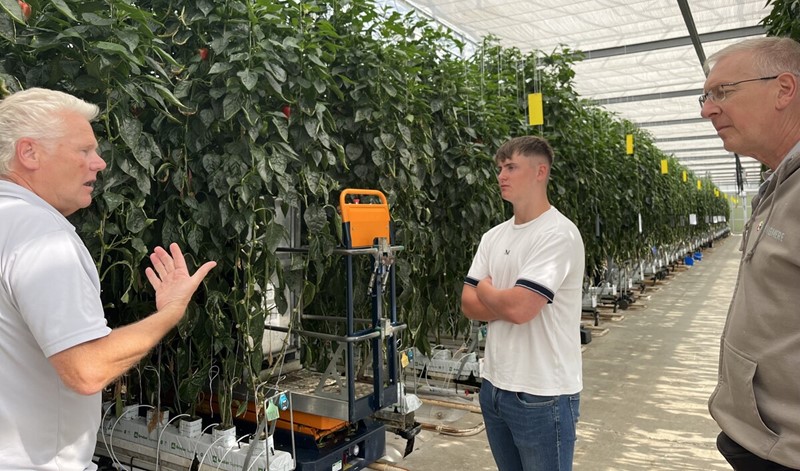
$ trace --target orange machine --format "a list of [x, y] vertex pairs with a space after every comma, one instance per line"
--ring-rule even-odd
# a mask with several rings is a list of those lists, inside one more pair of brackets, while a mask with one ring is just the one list
[[[368, 189], [346, 189], [340, 195], [340, 208], [344, 229], [345, 247], [352, 248], [373, 247], [375, 240], [382, 238], [388, 241], [390, 237], [390, 217], [388, 204], [385, 196], [381, 191]], [[378, 197], [381, 203], [366, 203], [360, 197]]]

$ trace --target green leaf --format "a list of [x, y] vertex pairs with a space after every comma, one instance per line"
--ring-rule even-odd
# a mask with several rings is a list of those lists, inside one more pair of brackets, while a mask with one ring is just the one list
[[25, 23], [21, 8], [16, 1], [10, 0], [0, 0], [0, 5], [5, 12], [9, 15], [10, 19], [4, 15], [0, 15], [0, 37], [4, 38], [13, 44], [16, 43], [16, 36], [13, 21], [24, 25]]
[[208, 74], [219, 74], [230, 70], [233, 68], [232, 64], [224, 62], [216, 62], [210, 67]]
[[188, 108], [179, 100], [175, 96], [171, 91], [164, 86], [157, 83], [153, 85], [163, 98], [164, 97], [169, 102], [176, 106], [186, 109]]
[[7, 17], [6, 15], [0, 15], [0, 37], [7, 41], [11, 44], [17, 44], [17, 35], [14, 29], [14, 23], [11, 17]]
[[273, 221], [265, 226], [264, 233], [264, 241], [263, 241], [265, 249], [269, 252], [274, 252], [282, 244], [283, 240], [286, 236], [286, 232], [283, 226]]
[[327, 223], [327, 218], [324, 210], [322, 207], [314, 205], [310, 205], [305, 211], [303, 215], [303, 219], [310, 233], [315, 234], [321, 232]]
[[230, 93], [225, 96], [223, 103], [223, 120], [227, 121], [231, 119], [237, 113], [241, 110], [241, 98], [239, 94], [235, 93]]
[[108, 191], [102, 192], [102, 197], [106, 205], [106, 208], [109, 213], [113, 212], [125, 201], [124, 197], [118, 194]]
[[363, 152], [363, 146], [355, 143], [351, 143], [346, 146], [346, 154], [349, 160], [352, 161], [358, 160], [361, 156]]
[[268, 70], [271, 72], [272, 77], [274, 77], [275, 81], [281, 83], [285, 82], [287, 79], [287, 73], [282, 67], [277, 64], [273, 63], [267, 63]]
[[283, 91], [281, 83], [278, 82], [272, 75], [268, 74], [266, 74], [266, 78], [268, 83], [275, 93], [279, 95], [279, 96], [283, 96]]
[[100, 41], [95, 43], [95, 47], [102, 50], [114, 53], [117, 55], [121, 56], [127, 60], [136, 64], [142, 67], [143, 64], [140, 59], [134, 56], [124, 47], [118, 44], [104, 41]]
[[394, 149], [396, 141], [396, 137], [394, 135], [382, 132], [380, 136], [381, 141], [386, 148], [391, 150]]
[[237, 72], [237, 76], [241, 79], [242, 83], [248, 91], [253, 90], [258, 81], [258, 74], [247, 69], [243, 71]]
[[273, 117], [271, 121], [275, 126], [279, 134], [284, 142], [288, 141], [288, 127], [286, 118], [280, 113], [274, 113]]
[[143, 128], [141, 122], [127, 115], [124, 115], [120, 124], [119, 129], [120, 135], [128, 147], [132, 149], [138, 147]]
[[304, 126], [307, 133], [311, 138], [316, 140], [319, 129], [319, 122], [316, 118], [310, 117], [304, 122]]
[[371, 111], [367, 109], [360, 109], [356, 110], [355, 118], [355, 122], [360, 122], [366, 120], [370, 117], [371, 113]]
[[268, 160], [269, 166], [276, 174], [282, 176], [286, 174], [286, 168], [287, 168], [289, 159], [288, 159], [286, 154], [277, 149]]
[[113, 20], [109, 18], [105, 18], [98, 15], [90, 12], [82, 14], [83, 21], [93, 26], [97, 26], [104, 27], [113, 25]]
[[141, 232], [147, 225], [147, 220], [146, 216], [144, 212], [141, 208], [130, 208], [126, 216], [126, 226], [128, 230], [132, 233], [137, 234]]
[[255, 162], [256, 169], [263, 182], [267, 183], [271, 182], [267, 162], [267, 155], [265, 151], [262, 147], [251, 145], [250, 148], [250, 152], [252, 157]]
[[383, 167], [386, 161], [386, 154], [381, 150], [374, 150], [371, 154], [373, 164], [378, 167]]
[[193, 252], [198, 253], [202, 252], [201, 246], [203, 239], [203, 232], [200, 227], [195, 225], [191, 227], [187, 236], [186, 240]]
[[148, 250], [141, 238], [137, 237], [135, 237], [131, 239], [131, 244], [138, 254], [143, 256], [147, 255], [148, 251]]
[[383, 89], [386, 91], [389, 96], [393, 98], [397, 96], [397, 90], [390, 84], [384, 82], [382, 85]]
[[400, 123], [398, 123], [398, 128], [402, 137], [402, 138], [405, 143], [410, 145], [412, 142], [412, 138], [410, 129], [406, 126]]
[[213, 11], [214, 7], [214, 2], [207, 0], [197, 0], [196, 6], [203, 12], [203, 16], [207, 17]]
[[139, 35], [131, 31], [122, 30], [114, 31], [114, 35], [122, 41], [127, 47], [130, 52], [134, 52], [139, 44]]

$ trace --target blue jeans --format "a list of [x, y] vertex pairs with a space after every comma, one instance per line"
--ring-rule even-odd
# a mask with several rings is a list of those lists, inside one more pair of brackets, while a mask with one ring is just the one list
[[538, 396], [525, 393], [508, 391], [496, 388], [487, 380], [483, 378], [479, 398], [489, 443], [499, 471], [571, 471], [579, 412], [580, 395]]

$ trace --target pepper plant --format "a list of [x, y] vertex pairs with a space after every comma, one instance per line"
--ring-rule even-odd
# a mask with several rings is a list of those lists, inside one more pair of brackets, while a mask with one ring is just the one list
[[792, 0], [767, 0], [765, 7], [766, 8], [771, 6], [770, 12], [761, 22], [766, 29], [769, 36], [785, 36], [800, 41], [800, 3]]
[[[280, 360], [261, 351], [265, 319], [269, 312], [289, 313], [285, 292], [297, 293], [306, 312], [321, 313], [342, 302], [341, 262], [332, 252], [342, 243], [336, 205], [339, 193], [347, 187], [380, 189], [388, 196], [398, 242], [407, 248], [397, 259], [399, 317], [409, 324], [404, 343], [429, 350], [431, 341], [466, 335], [470, 326], [458, 308], [462, 283], [482, 232], [511, 215], [498, 193], [493, 152], [512, 135], [535, 134], [549, 138], [557, 153], [550, 190], [553, 204], [577, 224], [585, 240], [588, 276], [596, 275], [611, 260], [620, 262], [645, 256], [653, 246], [664, 246], [709, 233], [711, 224], [676, 226], [675, 221], [690, 214], [727, 216], [727, 207], [707, 180], [701, 193], [678, 176], [684, 169], [672, 158], [669, 175], [660, 175], [660, 160], [665, 158], [646, 133], [577, 95], [572, 85], [575, 50], [523, 53], [487, 37], [471, 56], [449, 31], [416, 16], [380, 9], [369, 0], [192, 0], [153, 0], [136, 4], [123, 0], [31, 0], [29, 16], [15, 0], [0, 0], [0, 95], [34, 86], [63, 90], [100, 105], [103, 111], [95, 127], [108, 168], [101, 174], [94, 204], [73, 219], [98, 264], [108, 321], [113, 327], [140, 319], [153, 309], [153, 294], [142, 275], [151, 247], [179, 241], [193, 266], [211, 258], [219, 263], [177, 328], [144, 363], [160, 370], [160, 385], [149, 380], [139, 395], [135, 377], [128, 378], [127, 399], [140, 400], [158, 390], [172, 398], [175, 409], [193, 414], [213, 381], [223, 423], [230, 425], [238, 411], [233, 397], [243, 392], [251, 400], [259, 389], [259, 371]], [[302, 220], [301, 240], [309, 255], [285, 261], [275, 251], [289, 242], [285, 218], [294, 213]], [[545, 126], [527, 125], [527, 93], [544, 93]], [[329, 354], [321, 345], [305, 344], [305, 364], [322, 363]], [[625, 134], [636, 135], [636, 154], [625, 155]], [[358, 306], [360, 317], [369, 308], [364, 300]], [[637, 232], [640, 213], [645, 231]]]

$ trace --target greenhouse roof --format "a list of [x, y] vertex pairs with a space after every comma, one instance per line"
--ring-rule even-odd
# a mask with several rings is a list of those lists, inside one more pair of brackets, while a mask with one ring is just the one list
[[[697, 98], [702, 92], [705, 76], [701, 65], [704, 59], [727, 45], [747, 37], [765, 36], [765, 29], [758, 24], [769, 14], [771, 7], [765, 7], [766, 0], [389, 0], [384, 3], [403, 9], [409, 7], [451, 28], [465, 39], [478, 44], [484, 36], [493, 35], [503, 46], [519, 48], [523, 52], [537, 50], [548, 54], [564, 46], [585, 52], [585, 59], [575, 64], [575, 87], [580, 95], [594, 100], [610, 111], [633, 122], [650, 133], [659, 148], [672, 155], [699, 177], [709, 176], [723, 191], [734, 192], [736, 188], [735, 156], [724, 149], [711, 123], [701, 118]], [[741, 156], [745, 189], [758, 186], [760, 164], [752, 158]]]

